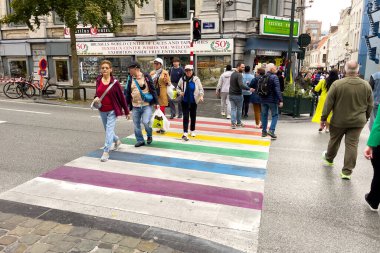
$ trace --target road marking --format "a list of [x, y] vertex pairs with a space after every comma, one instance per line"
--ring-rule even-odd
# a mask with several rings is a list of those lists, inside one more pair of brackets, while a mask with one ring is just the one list
[[79, 107], [75, 106], [63, 105], [51, 104], [36, 102], [30, 102], [12, 101], [8, 100], [0, 99], [0, 103], [1, 102], [9, 103], [20, 104], [37, 105], [48, 106], [56, 107], [69, 108], [85, 110], [91, 110], [91, 108]]
[[40, 112], [35, 111], [21, 110], [14, 109], [4, 108], [0, 108], [0, 110], [10, 111], [19, 112], [29, 113], [38, 114], [46, 115], [50, 115], [52, 113]]
[[6, 121], [0, 121], [0, 125], [2, 123], [6, 123]]

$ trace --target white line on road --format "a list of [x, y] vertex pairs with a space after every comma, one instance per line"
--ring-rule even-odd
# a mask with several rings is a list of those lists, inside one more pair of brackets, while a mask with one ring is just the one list
[[0, 102], [12, 103], [17, 104], [23, 104], [34, 105], [51, 106], [56, 107], [71, 108], [85, 110], [91, 110], [91, 108], [80, 107], [74, 106], [65, 105], [51, 104], [46, 103], [32, 102], [27, 102], [15, 101], [0, 99]]
[[20, 110], [5, 108], [0, 108], [0, 110], [10, 111], [19, 112], [31, 113], [36, 114], [50, 115], [52, 113], [40, 112], [34, 111]]
[[2, 123], [6, 123], [6, 121], [0, 121], [0, 125]]

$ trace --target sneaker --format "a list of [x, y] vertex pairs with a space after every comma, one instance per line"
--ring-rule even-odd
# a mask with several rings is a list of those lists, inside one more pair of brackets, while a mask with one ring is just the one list
[[114, 145], [114, 149], [115, 151], [119, 149], [119, 148], [122, 143], [119, 138], [115, 143]]
[[322, 158], [327, 166], [332, 166], [335, 164], [333, 162], [329, 161], [326, 159], [326, 155], [327, 151], [324, 151], [322, 154]]
[[379, 211], [379, 207], [377, 207], [377, 208], [369, 203], [368, 198], [368, 194], [365, 194], [365, 198], [366, 204], [367, 204], [371, 211], [375, 211], [375, 212]]
[[231, 119], [231, 115], [227, 115], [226, 119], [227, 117], [227, 119]]
[[341, 179], [347, 180], [351, 180], [351, 175], [347, 175], [342, 172], [340, 173]]
[[174, 119], [175, 117], [175, 115], [171, 115], [170, 118], [170, 119]]
[[221, 112], [222, 117], [223, 116], [226, 116], [226, 113], [225, 112]]
[[137, 142], [135, 145], [136, 149], [138, 147], [140, 147], [145, 145], [145, 142], [143, 141], [139, 141], [141, 142]]
[[182, 118], [182, 115], [180, 115], [179, 114], [178, 119]]
[[102, 157], [100, 159], [101, 162], [105, 162], [109, 160], [109, 152], [103, 152]]
[[324, 130], [321, 128], [319, 128], [318, 131], [320, 133]]
[[187, 133], [184, 133], [182, 137], [182, 140], [187, 141], [189, 140], [188, 135]]
[[262, 137], [267, 137], [268, 133], [266, 132], [262, 132], [262, 136], [261, 134]]
[[236, 129], [237, 125], [235, 124], [231, 124], [231, 128], [234, 129]]
[[329, 133], [330, 132], [328, 128], [327, 130], [326, 128], [325, 133]]
[[273, 139], [277, 139], [277, 136], [275, 135], [276, 134], [271, 131], [268, 131], [267, 134]]
[[152, 137], [147, 137], [147, 144], [151, 144], [153, 140]]
[[237, 127], [245, 127], [245, 126], [242, 122], [239, 124], [237, 124]]
[[195, 131], [191, 131], [191, 137], [196, 137], [196, 135]]

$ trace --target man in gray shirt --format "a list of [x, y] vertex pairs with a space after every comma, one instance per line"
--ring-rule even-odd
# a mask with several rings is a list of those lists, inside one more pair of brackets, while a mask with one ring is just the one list
[[243, 99], [242, 90], [251, 90], [249, 91], [254, 92], [253, 88], [250, 89], [248, 86], [243, 83], [243, 78], [242, 74], [245, 68], [245, 66], [243, 63], [239, 62], [236, 66], [236, 71], [232, 74], [230, 79], [229, 98], [231, 105], [231, 125], [232, 129], [236, 129], [236, 127], [244, 127], [244, 125], [241, 121], [241, 115]]

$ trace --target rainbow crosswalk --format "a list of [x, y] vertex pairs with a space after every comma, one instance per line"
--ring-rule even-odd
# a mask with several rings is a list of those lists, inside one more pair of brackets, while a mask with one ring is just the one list
[[168, 229], [206, 239], [246, 252], [256, 252], [263, 200], [264, 183], [271, 139], [261, 138], [260, 131], [249, 126], [254, 124], [248, 121], [247, 127], [232, 130], [229, 123], [222, 119], [198, 118], [197, 125], [197, 136], [187, 142], [181, 141], [182, 123], [179, 119], [171, 121], [171, 129], [165, 135], [155, 135], [152, 145], [134, 148], [135, 139], [133, 135], [123, 139], [120, 149], [111, 153], [110, 160], [104, 164], [99, 161], [102, 151], [97, 150], [46, 173], [0, 195], [2, 199], [120, 220]]

